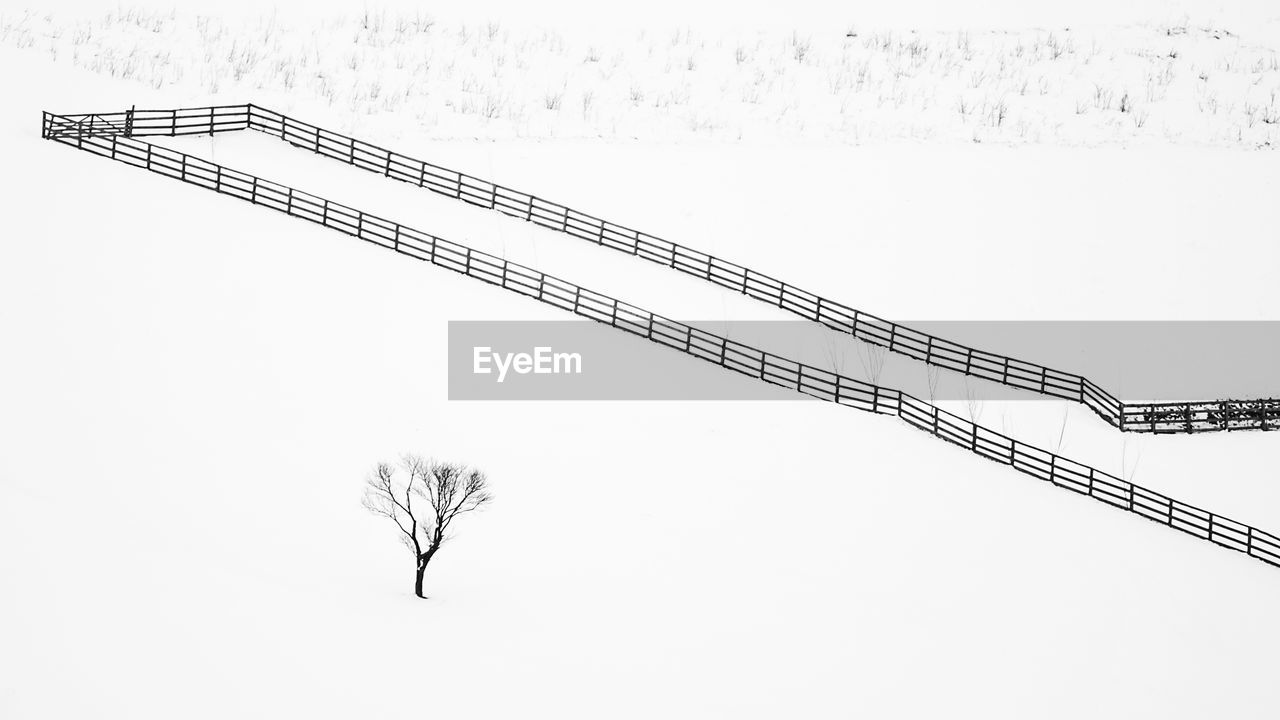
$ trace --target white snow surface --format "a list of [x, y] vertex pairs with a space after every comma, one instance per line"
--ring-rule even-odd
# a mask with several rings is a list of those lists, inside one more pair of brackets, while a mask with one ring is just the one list
[[[0, 115], [7, 220], [0, 260], [0, 715], [9, 718], [327, 717], [570, 718], [980, 717], [985, 718], [1271, 718], [1280, 704], [1274, 649], [1280, 639], [1280, 570], [1034, 481], [885, 419], [819, 403], [462, 403], [446, 401], [444, 332], [449, 319], [564, 319], [556, 310], [265, 210], [38, 139], [38, 113], [252, 100], [689, 244], [884, 316], [941, 319], [1275, 319], [1279, 172], [1270, 155], [1206, 130], [1141, 143], [1104, 138], [994, 146], [941, 137], [864, 145], [798, 128], [740, 140], [663, 127], [660, 142], [516, 132], [467, 118], [468, 141], [399, 107], [371, 114], [272, 86], [226, 85], [213, 95], [192, 75], [157, 88], [23, 48], [0, 48], [8, 111]], [[786, 317], [652, 266], [248, 135], [166, 142], [551, 272], [674, 317], [705, 320]], [[1122, 437], [1080, 408], [1070, 409], [1064, 454], [1264, 529], [1280, 528], [1274, 434]], [[361, 480], [374, 464], [409, 450], [476, 464], [492, 475], [496, 504], [467, 521], [432, 565], [426, 602], [411, 597], [411, 563], [388, 524], [360, 507]], [[990, 403], [981, 420], [1030, 443], [1052, 446], [1063, 411], [1055, 402]], [[619, 335], [641, 357], [670, 351]], [[631, 113], [622, 101], [600, 96], [601, 112]], [[1245, 94], [1221, 87], [1222, 99], [1243, 108]], [[723, 372], [690, 358], [689, 373]], [[147, 52], [173, 40], [135, 40]]]
[[459, 18], [437, 8], [367, 7], [343, 15], [301, 16], [276, 12], [248, 15], [124, 6], [96, 12], [55, 7], [0, 13], [0, 45], [159, 89], [181, 88], [202, 98], [238, 102], [249, 93], [261, 104], [322, 107], [355, 127], [367, 127], [372, 115], [435, 138], [607, 138], [651, 142], [744, 140], [860, 144], [900, 141], [1070, 145], [1190, 144], [1269, 149], [1280, 143], [1280, 13], [1215, 13], [1179, 14], [1171, 7], [1142, 21], [1123, 24], [984, 26], [973, 17], [945, 29], [906, 29], [849, 8], [820, 25], [795, 20], [754, 29], [693, 18], [671, 25], [590, 25], [550, 15], [537, 20], [506, 12]]

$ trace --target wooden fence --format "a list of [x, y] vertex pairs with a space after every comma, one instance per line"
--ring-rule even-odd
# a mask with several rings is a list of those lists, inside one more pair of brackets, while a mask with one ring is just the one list
[[1280, 539], [1273, 534], [1174, 499], [1163, 494], [991, 430], [903, 392], [799, 363], [655, 314], [612, 297], [480, 251], [302, 191], [110, 130], [104, 133], [72, 132], [71, 128], [88, 128], [87, 116], [44, 115], [44, 138], [284, 213], [548, 304], [753, 378], [826, 401], [877, 414], [894, 415], [915, 428], [978, 455], [1054, 485], [1280, 567]]
[[45, 134], [153, 136], [197, 135], [253, 129], [330, 158], [484, 208], [491, 209], [689, 274], [897, 353], [942, 368], [1046, 396], [1081, 402], [1112, 426], [1124, 431], [1165, 434], [1280, 429], [1280, 398], [1126, 404], [1084, 376], [955, 343], [849, 307], [741, 265], [501, 185], [397, 153], [252, 104], [169, 110], [133, 110], [122, 112], [61, 116], [55, 128], [46, 120]]
[[426, 162], [250, 104], [248, 127], [278, 137], [292, 145], [450, 197], [524, 220], [709, 281], [888, 350], [942, 368], [1040, 394], [1083, 403], [1111, 425], [1123, 431], [1161, 433], [1280, 429], [1280, 399], [1227, 400], [1163, 403], [1124, 403], [1085, 377], [949, 341], [855, 309], [738, 264], [498, 184]]

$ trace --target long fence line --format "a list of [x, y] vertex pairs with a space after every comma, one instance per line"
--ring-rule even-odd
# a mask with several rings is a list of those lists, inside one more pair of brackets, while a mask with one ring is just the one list
[[113, 113], [61, 116], [75, 123], [57, 132], [170, 136], [254, 129], [330, 158], [484, 208], [492, 210], [653, 262], [735, 291], [867, 342], [931, 365], [1051, 397], [1081, 402], [1112, 426], [1122, 431], [1152, 433], [1191, 433], [1219, 431], [1280, 429], [1280, 398], [1152, 403], [1123, 403], [1086, 377], [959, 344], [849, 307], [735, 263], [510, 188], [391, 151], [252, 104], [172, 110], [134, 110]]
[[85, 117], [44, 114], [42, 131], [45, 138], [308, 221], [596, 321], [744, 375], [826, 401], [877, 414], [896, 416], [916, 429], [1041, 480], [1276, 566], [1280, 568], [1280, 536], [1208, 511], [994, 431], [903, 392], [800, 363], [655, 314], [612, 297], [495, 256], [305, 192], [110, 130], [102, 134], [90, 134]]
[[483, 207], [653, 262], [735, 291], [888, 350], [939, 367], [1040, 394], [1083, 403], [1111, 425], [1123, 431], [1158, 433], [1185, 433], [1280, 428], [1280, 399], [1219, 400], [1199, 402], [1123, 403], [1086, 377], [959, 344], [849, 307], [741, 265], [488, 181], [410, 157], [250, 104], [248, 126], [324, 156], [478, 206]]

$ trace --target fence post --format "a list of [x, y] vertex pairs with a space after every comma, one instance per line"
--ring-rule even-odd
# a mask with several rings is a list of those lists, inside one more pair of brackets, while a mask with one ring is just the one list
[[294, 191], [292, 187], [289, 187], [287, 195], [286, 214], [292, 215], [293, 211], [293, 203]]
[[259, 180], [257, 176], [253, 176], [252, 180], [251, 197], [251, 202], [256, 205], [258, 202], [257, 196], [258, 192], [258, 184]]
[[314, 152], [320, 155], [321, 144], [320, 146], [321, 137], [320, 132], [320, 128], [316, 125], [315, 132], [315, 147]]
[[[401, 228], [400, 224], [396, 223], [394, 227], [393, 250], [399, 251]], [[504, 287], [505, 285], [506, 262], [504, 259]]]
[[210, 107], [209, 114], [209, 119], [210, 129], [209, 131], [211, 135], [215, 133], [214, 115], [215, 111], [213, 107]]
[[392, 155], [391, 151], [387, 151], [387, 157], [385, 167], [385, 177], [391, 177], [391, 169]]
[[572, 312], [575, 314], [579, 314], [579, 309], [581, 286], [575, 286], [574, 295], [574, 299]]
[[133, 121], [134, 115], [136, 108], [136, 103], [126, 112], [125, 133], [126, 137], [132, 137]]
[[171, 110], [171, 128], [170, 135], [171, 137], [176, 136], [177, 132], [177, 128], [176, 124], [177, 118], [177, 109]]
[[1251, 556], [1253, 555], [1253, 526], [1246, 526], [1247, 530], [1246, 539], [1246, 549], [1247, 553]]

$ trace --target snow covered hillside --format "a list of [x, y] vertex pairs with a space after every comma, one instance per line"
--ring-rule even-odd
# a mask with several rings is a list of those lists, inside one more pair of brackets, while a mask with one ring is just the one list
[[1154, 143], [1271, 147], [1280, 142], [1280, 23], [1231, 28], [1209, 19], [1180, 18], [1124, 27], [1047, 27], [1029, 30], [902, 30], [849, 23], [817, 30], [718, 31], [699, 28], [558, 31], [520, 23], [442, 19], [427, 11], [368, 10], [344, 16], [299, 19], [276, 13], [235, 19], [184, 12], [121, 8], [93, 16], [21, 11], [0, 14], [0, 44], [27, 50], [29, 54], [159, 89], [182, 87], [209, 99], [247, 97], [289, 110], [302, 105], [333, 109], [358, 124], [377, 114], [436, 138], [602, 138], [653, 141], [704, 140], [822, 140], [856, 144], [889, 139], [1080, 145]]
[[[446, 400], [446, 322], [465, 319], [565, 319], [556, 310], [255, 207], [39, 139], [39, 114], [248, 99], [308, 113], [318, 121], [755, 266], [894, 318], [1276, 319], [1280, 170], [1265, 150], [1277, 126], [1260, 118], [1278, 78], [1273, 45], [1196, 26], [969, 34], [974, 59], [965, 61], [957, 32], [921, 33], [918, 66], [908, 34], [814, 37], [801, 60], [790, 32], [763, 31], [740, 63], [733, 45], [690, 32], [622, 36], [590, 62], [579, 39], [439, 23], [426, 44], [397, 35], [396, 19], [278, 20], [269, 37], [253, 22], [128, 13], [81, 24], [5, 11], [0, 68], [8, 105], [0, 120], [6, 224], [0, 251], [0, 710], [4, 718], [334, 717], [725, 718], [1272, 718], [1280, 702], [1273, 651], [1280, 639], [1280, 570], [1028, 479], [886, 419], [820, 403], [460, 403]], [[643, 263], [294, 150], [263, 135], [167, 140], [166, 144], [295, 185], [596, 287], [677, 318], [716, 320], [777, 317], [772, 310]], [[1063, 453], [1272, 531], [1280, 528], [1275, 433], [1179, 437], [1125, 437], [1072, 408]], [[388, 524], [360, 507], [361, 481], [374, 464], [410, 450], [475, 464], [492, 476], [495, 506], [468, 519], [427, 573], [428, 602], [411, 597], [412, 564]], [[983, 422], [1050, 446], [1064, 415], [1055, 402], [987, 402]], [[902, 294], [895, 274], [853, 272], [867, 265], [897, 267], [937, 294]], [[1008, 117], [993, 125], [950, 104], [1007, 102]], [[826, 81], [866, 61], [868, 84], [833, 88]], [[1112, 107], [1074, 111], [1098, 83], [1112, 91]], [[1166, 95], [1146, 99], [1145, 76], [1171, 66]], [[740, 95], [755, 72], [768, 73], [757, 104]], [[619, 335], [641, 360], [668, 351]], [[1114, 106], [1127, 90], [1148, 118]], [[722, 371], [689, 358], [690, 377]], [[560, 107], [549, 109], [544, 95], [565, 83]], [[486, 118], [485, 93], [501, 98], [501, 110]]]

